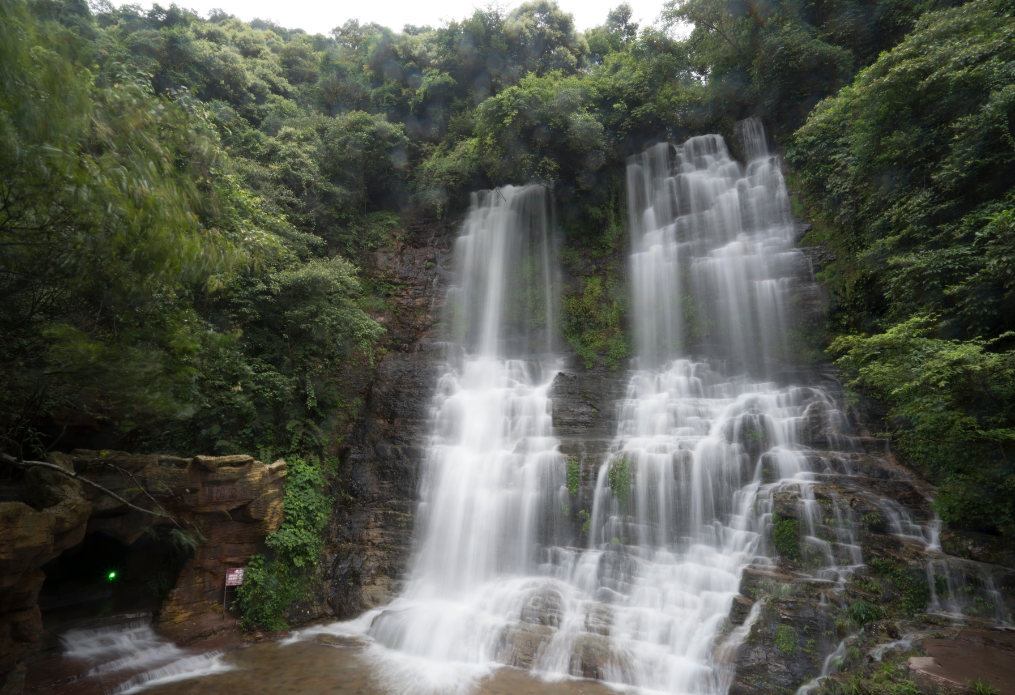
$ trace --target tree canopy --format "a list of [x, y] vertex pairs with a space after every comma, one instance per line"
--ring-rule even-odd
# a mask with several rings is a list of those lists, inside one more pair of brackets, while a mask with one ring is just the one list
[[[940, 511], [951, 523], [1010, 530], [1013, 516], [1001, 499], [1012, 485], [1010, 364], [1015, 296], [1012, 190], [1015, 182], [1013, 8], [1010, 0], [670, 0], [655, 25], [638, 26], [628, 5], [613, 7], [600, 26], [579, 33], [571, 16], [550, 0], [529, 1], [508, 12], [491, 5], [439, 26], [404, 26], [401, 31], [353, 20], [316, 36], [260, 20], [246, 23], [218, 10], [205, 18], [177, 6], [88, 5], [81, 0], [0, 0], [0, 447], [14, 455], [31, 454], [61, 436], [53, 414], [71, 408], [101, 415], [122, 440], [136, 448], [307, 454], [324, 451], [348, 408], [338, 375], [351, 362], [368, 370], [384, 339], [358, 275], [366, 254], [383, 246], [404, 219], [458, 215], [475, 188], [538, 182], [552, 189], [565, 238], [564, 259], [580, 286], [563, 294], [562, 332], [585, 366], [617, 367], [627, 354], [624, 289], [615, 272], [624, 237], [623, 172], [626, 158], [651, 143], [710, 132], [729, 134], [737, 120], [757, 115], [786, 156], [798, 207], [815, 225], [807, 243], [827, 243], [837, 259], [818, 274], [832, 297], [826, 340], [857, 394], [881, 403], [900, 451], [941, 485]], [[1007, 510], [992, 523], [974, 512], [977, 498]], [[961, 450], [976, 449], [979, 468], [962, 467]]]

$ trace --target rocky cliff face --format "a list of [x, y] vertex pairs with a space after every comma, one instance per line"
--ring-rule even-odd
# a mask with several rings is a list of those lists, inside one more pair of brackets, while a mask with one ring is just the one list
[[[69, 454], [52, 453], [47, 460], [102, 486], [139, 507], [159, 511], [177, 519], [181, 528], [196, 529], [203, 538], [184, 564], [158, 614], [161, 627], [182, 643], [201, 635], [198, 617], [220, 614], [225, 568], [244, 566], [253, 554], [264, 550], [264, 538], [281, 525], [285, 461], [266, 465], [247, 456], [177, 458], [112, 451], [75, 450]], [[129, 547], [151, 527], [175, 523], [132, 509], [96, 489], [53, 471], [36, 468], [26, 473], [19, 496], [25, 501], [0, 502], [0, 693], [20, 692], [24, 674], [22, 662], [37, 649], [44, 631], [38, 599], [46, 577], [41, 566], [83, 542], [88, 534], [101, 534]]]
[[[783, 553], [776, 562], [748, 570], [728, 621], [731, 641], [717, 645], [720, 661], [732, 665], [731, 693], [785, 693], [839, 667], [843, 679], [875, 662], [871, 655], [917, 649], [930, 633], [952, 637], [971, 626], [986, 627], [1014, 608], [1015, 578], [1009, 557], [994, 539], [944, 531], [940, 545], [929, 548], [916, 527], [933, 527], [932, 488], [895, 461], [883, 441], [868, 437], [856, 413], [844, 424], [817, 407], [801, 425], [800, 440], [811, 448], [819, 480], [810, 492], [790, 486], [776, 494], [776, 512], [783, 524], [791, 524], [796, 552]], [[330, 616], [348, 618], [389, 601], [398, 593], [410, 569], [418, 481], [425, 448], [432, 390], [444, 360], [438, 326], [455, 225], [434, 226], [389, 252], [374, 255], [370, 273], [396, 286], [382, 319], [391, 331], [387, 353], [378, 361], [358, 415], [338, 449], [343, 463], [333, 488], [337, 503], [328, 530], [328, 553], [319, 571], [320, 585], [313, 599], [299, 606], [290, 617], [296, 621]], [[581, 510], [590, 511], [596, 479], [617, 430], [617, 403], [625, 397], [629, 376], [624, 370], [582, 369], [577, 363], [555, 376], [551, 392], [554, 424], [563, 455], [579, 465], [580, 483], [572, 515], [572, 544], [583, 545]], [[817, 537], [832, 538], [848, 524], [865, 565], [845, 584], [812, 577], [804, 519], [817, 505]], [[543, 597], [527, 610], [521, 624], [505, 634], [503, 662], [525, 668], [555, 630], [553, 597]], [[574, 660], [577, 675], [598, 678], [607, 654], [608, 616], [603, 616]], [[796, 307], [804, 313], [804, 329], [819, 324], [822, 300], [818, 287], [802, 283]], [[831, 373], [789, 367], [784, 377], [817, 386], [844, 399]], [[824, 258], [819, 250], [805, 255], [806, 274]]]
[[334, 511], [327, 527], [327, 550], [318, 567], [318, 582], [311, 598], [294, 606], [287, 617], [295, 623], [326, 617], [349, 618], [390, 601], [399, 591], [407, 575], [412, 551], [414, 516], [418, 502], [418, 477], [428, 436], [429, 410], [433, 389], [445, 358], [440, 340], [440, 318], [452, 262], [451, 253], [458, 226], [454, 219], [411, 223], [404, 239], [394, 239], [388, 249], [370, 254], [363, 272], [367, 285], [383, 288], [383, 305], [373, 315], [388, 330], [379, 357], [368, 378], [349, 373], [346, 380], [351, 385], [358, 379], [360, 409], [345, 431], [339, 433], [334, 449], [341, 463], [332, 485]]

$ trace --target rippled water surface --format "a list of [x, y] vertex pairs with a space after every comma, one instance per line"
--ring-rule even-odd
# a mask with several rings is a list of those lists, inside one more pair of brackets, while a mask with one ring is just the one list
[[[369, 647], [339, 647], [311, 642], [298, 642], [294, 644], [260, 643], [227, 654], [222, 661], [235, 668], [228, 672], [149, 688], [145, 692], [151, 695], [251, 695], [289, 693], [317, 693], [333, 695], [392, 695], [383, 682], [383, 664], [376, 659]], [[478, 695], [602, 695], [618, 692], [593, 681], [573, 680], [550, 682], [537, 679], [518, 669], [500, 668], [477, 677], [472, 692]]]

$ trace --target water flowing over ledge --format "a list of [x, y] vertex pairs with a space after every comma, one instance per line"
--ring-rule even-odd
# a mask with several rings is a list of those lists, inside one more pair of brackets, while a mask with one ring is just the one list
[[[859, 475], [865, 444], [854, 437], [835, 392], [794, 379], [786, 337], [796, 324], [793, 291], [811, 281], [807, 263], [797, 249], [779, 160], [768, 152], [760, 123], [748, 121], [740, 129], [748, 164], [734, 161], [720, 136], [697, 137], [678, 147], [663, 143], [628, 161], [631, 249], [630, 272], [637, 359], [624, 396], [617, 404], [617, 428], [608, 455], [596, 472], [592, 502], [576, 532], [572, 467], [555, 435], [553, 389], [564, 362], [553, 343], [559, 290], [552, 206], [543, 187], [505, 188], [477, 195], [456, 247], [458, 277], [447, 298], [445, 365], [431, 404], [432, 429], [423, 472], [415, 562], [406, 588], [394, 602], [350, 622], [309, 630], [295, 640], [326, 634], [362, 638], [384, 688], [391, 693], [468, 693], [502, 664], [526, 668], [545, 680], [592, 678], [643, 692], [726, 695], [734, 681], [739, 650], [769, 598], [745, 599], [745, 584], [763, 584], [774, 598], [789, 588], [774, 559], [788, 552], [801, 569], [792, 580], [815, 587], [823, 602], [834, 601], [863, 563], [855, 496], [847, 503], [835, 481]], [[935, 551], [934, 521], [916, 519], [902, 504], [864, 497], [861, 503], [883, 515], [892, 532], [929, 552]], [[823, 645], [828, 673], [845, 642]], [[778, 548], [788, 524], [793, 542]]]

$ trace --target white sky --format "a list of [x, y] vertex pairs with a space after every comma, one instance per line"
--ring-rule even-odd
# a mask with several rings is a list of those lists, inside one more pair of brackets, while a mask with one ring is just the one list
[[[331, 29], [352, 18], [359, 19], [362, 23], [373, 22], [399, 31], [406, 24], [439, 26], [442, 20], [459, 20], [473, 13], [474, 7], [486, 6], [486, 0], [443, 0], [439, 2], [429, 2], [418, 0], [368, 0], [364, 2], [326, 2], [319, 0], [174, 0], [180, 7], [197, 11], [203, 17], [213, 8], [219, 8], [245, 21], [257, 18], [272, 20], [287, 28], [301, 28], [312, 34], [319, 33], [327, 35]], [[582, 31], [605, 22], [608, 11], [624, 0], [558, 0], [559, 7], [574, 15], [577, 28]], [[628, 0], [634, 11], [634, 19], [644, 26], [655, 23], [662, 8], [663, 0]], [[522, 0], [503, 3], [509, 9], [521, 4]], [[137, 3], [146, 8], [153, 2], [142, 0]], [[160, 5], [169, 6], [173, 0], [161, 0]], [[116, 5], [126, 4], [121, 0], [113, 0]]]

